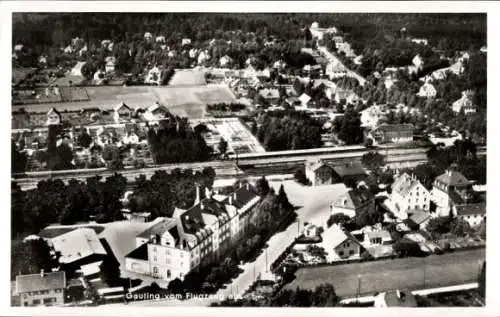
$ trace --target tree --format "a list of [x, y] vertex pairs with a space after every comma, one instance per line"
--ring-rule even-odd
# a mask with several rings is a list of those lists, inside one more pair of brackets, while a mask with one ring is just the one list
[[343, 117], [336, 117], [334, 123], [334, 130], [337, 134], [339, 138], [347, 145], [358, 144], [362, 142], [363, 138], [363, 132], [361, 126], [361, 121], [359, 113], [356, 111], [352, 105], [348, 105], [348, 106]]
[[108, 145], [103, 149], [102, 153], [102, 157], [107, 163], [109, 169], [115, 170], [123, 168], [123, 164], [120, 152], [120, 149], [116, 146], [112, 145]]
[[270, 189], [270, 188], [269, 184], [267, 180], [263, 175], [258, 181], [257, 179], [256, 186], [257, 194], [260, 196], [264, 196], [268, 194]]
[[79, 135], [78, 134], [77, 144], [82, 147], [87, 148], [91, 145], [92, 141], [92, 137], [88, 134], [86, 130], [82, 128]]
[[45, 240], [41, 239], [29, 240], [25, 242], [21, 240], [13, 240], [11, 246], [11, 280], [15, 279], [16, 275], [21, 274], [38, 274], [43, 270], [48, 273], [52, 271], [52, 268], [58, 263], [53, 260], [50, 254], [50, 248]]
[[294, 179], [299, 183], [303, 185], [308, 185], [309, 183], [309, 182], [303, 170], [301, 169], [297, 169], [294, 174]]
[[368, 169], [372, 171], [378, 171], [381, 167], [385, 165], [385, 161], [384, 156], [377, 152], [370, 152], [363, 154], [361, 161], [364, 166]]
[[25, 153], [18, 151], [16, 147], [16, 145], [13, 140], [11, 143], [11, 156], [12, 168], [12, 172], [17, 173], [26, 171], [25, 170], [27, 161], [27, 157]]
[[337, 224], [344, 225], [347, 223], [351, 222], [351, 218], [350, 217], [346, 215], [341, 213], [339, 213], [331, 215], [327, 221], [327, 226], [330, 227], [334, 224]]
[[226, 140], [222, 138], [221, 137], [218, 147], [218, 149], [221, 154], [224, 155], [226, 154], [228, 148], [228, 144]]

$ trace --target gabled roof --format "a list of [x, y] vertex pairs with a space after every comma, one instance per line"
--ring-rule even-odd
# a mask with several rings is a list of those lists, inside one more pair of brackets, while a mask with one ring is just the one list
[[301, 103], [303, 104], [307, 104], [311, 99], [311, 97], [305, 93], [304, 93], [298, 98]]
[[486, 204], [484, 203], [476, 203], [478, 204], [473, 204], [459, 205], [455, 206], [456, 208], [457, 214], [458, 216], [473, 215], [485, 215], [486, 213]]
[[16, 289], [17, 293], [23, 293], [35, 291], [51, 290], [58, 289], [62, 289], [66, 288], [66, 277], [64, 271], [59, 271], [57, 272], [52, 272], [44, 273], [43, 276], [39, 273], [35, 274], [24, 275], [20, 275], [16, 276]]
[[246, 205], [252, 200], [258, 197], [254, 188], [254, 187], [249, 184], [245, 184], [245, 185], [239, 188], [226, 198], [223, 202], [229, 205], [229, 201], [232, 200], [232, 205], [239, 209]]
[[131, 109], [128, 105], [123, 102], [119, 103], [116, 107], [115, 105], [114, 111], [118, 111], [123, 108], [127, 110], [131, 111]]
[[342, 195], [335, 201], [334, 205], [339, 207], [351, 209], [355, 209], [365, 204], [366, 203], [375, 199], [375, 197], [371, 191], [363, 187], [359, 187], [361, 188], [352, 189], [343, 195]]
[[423, 223], [429, 219], [431, 217], [429, 213], [423, 210], [415, 210], [411, 216], [409, 218], [412, 222], [418, 225], [422, 224]]
[[324, 241], [327, 241], [332, 244], [328, 247], [335, 248], [343, 242], [348, 239], [356, 243], [359, 243], [356, 238], [355, 238], [349, 233], [344, 231], [341, 227], [337, 225], [333, 225], [332, 227], [323, 232], [323, 237]]
[[445, 185], [450, 186], [465, 185], [470, 183], [465, 176], [461, 173], [457, 171], [448, 171], [436, 177], [436, 181], [438, 181], [445, 184]]
[[367, 231], [366, 230], [365, 235], [368, 239], [377, 238], [381, 238], [384, 240], [391, 240], [392, 238], [389, 232], [385, 230], [378, 230], [374, 231]]
[[366, 175], [366, 170], [358, 163], [353, 162], [348, 164], [335, 166], [334, 165], [333, 169], [337, 175], [341, 177], [354, 176], [362, 175]]
[[412, 177], [406, 173], [404, 173], [398, 177], [394, 180], [394, 182], [391, 187], [392, 191], [398, 193], [403, 197], [406, 197], [411, 191], [414, 188], [420, 184], [420, 181], [417, 179]]
[[80, 228], [51, 239], [54, 249], [61, 254], [59, 261], [61, 263], [70, 263], [89, 256], [93, 254], [103, 255], [107, 254], [95, 231], [90, 228]]

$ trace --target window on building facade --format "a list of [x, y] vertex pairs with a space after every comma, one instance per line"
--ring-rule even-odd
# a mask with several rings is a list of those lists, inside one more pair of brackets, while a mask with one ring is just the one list
[[157, 257], [156, 256], [152, 259], [156, 262], [157, 261]]
[[181, 258], [185, 255], [181, 252], [180, 255]]
[[157, 250], [157, 248], [155, 247], [153, 247], [153, 251], [156, 252]]
[[339, 251], [339, 255], [342, 256], [344, 255], [344, 252], [343, 251]]
[[350, 250], [349, 253], [349, 255], [353, 255], [354, 254], [354, 250]]
[[167, 278], [171, 278], [171, 271], [169, 270], [167, 270]]
[[158, 267], [153, 267], [153, 273], [158, 274]]
[[33, 305], [39, 305], [40, 303], [40, 299], [34, 299], [33, 301]]

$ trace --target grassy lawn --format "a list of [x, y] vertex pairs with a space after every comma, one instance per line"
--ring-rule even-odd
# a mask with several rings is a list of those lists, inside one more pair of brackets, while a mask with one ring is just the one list
[[[296, 273], [296, 279], [286, 287], [294, 289], [297, 287], [311, 289], [323, 283], [329, 283], [333, 284], [338, 295], [342, 297], [356, 296], [358, 287], [357, 275], [360, 275], [361, 284], [360, 295], [370, 295], [376, 292], [400, 288], [414, 289], [456, 285], [477, 281], [480, 265], [485, 259], [485, 249], [474, 250], [457, 252], [440, 255], [432, 255], [425, 258], [407, 258], [350, 264], [299, 269]], [[424, 266], [425, 268], [425, 287], [424, 284]]]

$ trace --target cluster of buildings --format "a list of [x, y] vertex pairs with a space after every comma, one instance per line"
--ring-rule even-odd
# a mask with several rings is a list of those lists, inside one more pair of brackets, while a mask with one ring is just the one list
[[214, 194], [207, 189], [204, 199], [200, 199], [199, 187], [197, 187], [197, 198], [195, 204], [187, 210], [176, 209], [172, 217], [162, 220], [136, 237], [136, 249], [125, 256], [125, 264], [128, 271], [169, 281], [178, 278], [182, 280], [189, 272], [217, 262], [242, 240], [247, 237], [250, 220], [259, 209], [255, 208], [261, 198], [250, 184], [244, 184], [228, 195]]
[[78, 301], [85, 301], [84, 290], [92, 287], [103, 300], [124, 299], [124, 287], [111, 288], [100, 278], [100, 264], [108, 259], [108, 255], [94, 228], [81, 227], [64, 230], [60, 232], [58, 228], [49, 228], [42, 230], [39, 235], [33, 235], [26, 237], [24, 241], [35, 239], [44, 239], [51, 249], [50, 253], [58, 263], [58, 267], [54, 267], [51, 272], [42, 272], [35, 274], [20, 274], [16, 276], [15, 287], [13, 291], [13, 296], [20, 306], [60, 306], [78, 297]]
[[404, 239], [419, 246], [421, 250], [427, 252], [434, 251], [438, 246], [432, 241], [427, 240], [420, 231], [425, 231], [430, 219], [437, 217], [450, 217], [458, 218], [466, 222], [473, 228], [477, 228], [486, 218], [486, 203], [481, 199], [474, 199], [475, 193], [473, 187], [474, 182], [468, 180], [459, 172], [451, 168], [435, 179], [432, 189], [428, 190], [414, 175], [396, 172], [389, 194], [385, 193], [374, 194], [364, 183], [367, 175], [363, 168], [352, 166], [331, 167], [326, 164], [312, 163], [306, 166], [307, 177], [311, 180], [313, 186], [323, 185], [353, 179], [358, 185], [354, 188], [349, 188], [347, 192], [339, 197], [330, 204], [330, 215], [341, 215], [353, 219], [361, 214], [368, 215], [380, 210], [384, 213], [383, 221], [373, 226], [367, 226], [351, 232], [345, 230], [341, 224], [335, 224], [322, 233], [323, 245], [329, 255], [329, 261], [339, 261], [360, 258], [367, 254], [375, 258], [393, 254], [392, 244], [394, 243], [392, 236], [387, 230], [383, 229], [383, 225], [394, 224]]

